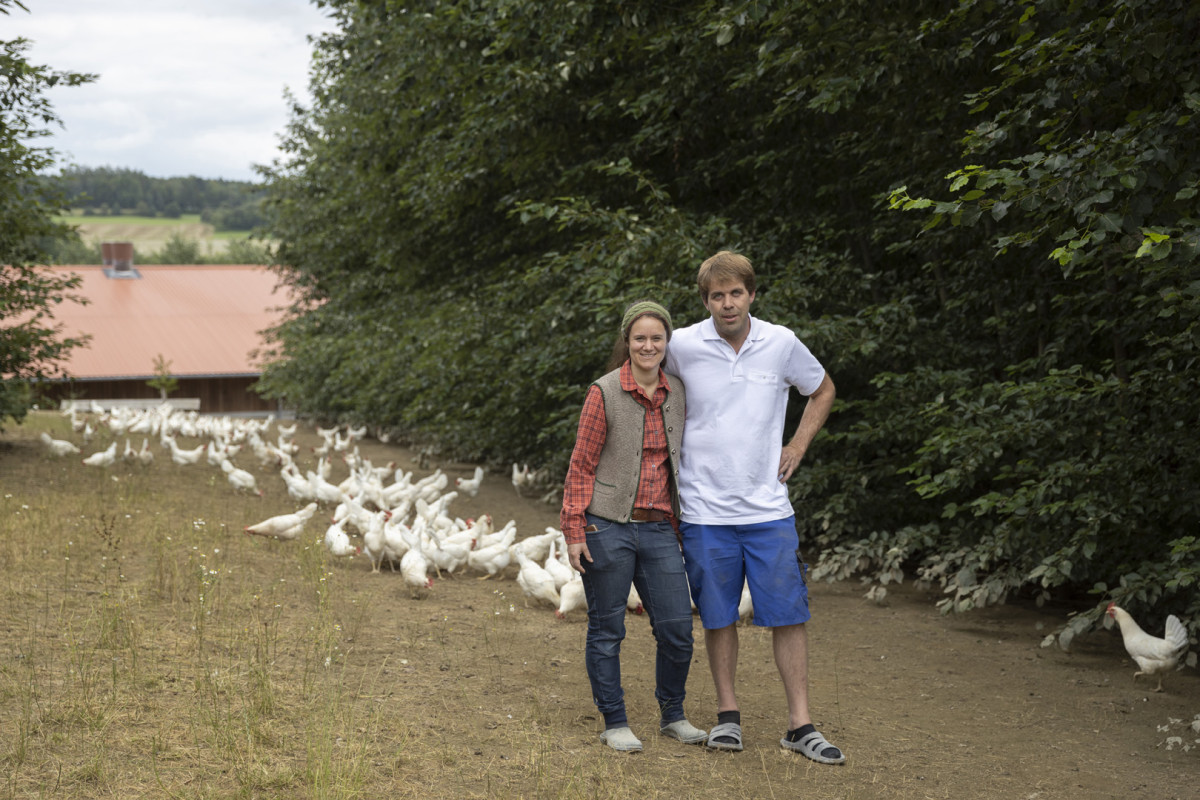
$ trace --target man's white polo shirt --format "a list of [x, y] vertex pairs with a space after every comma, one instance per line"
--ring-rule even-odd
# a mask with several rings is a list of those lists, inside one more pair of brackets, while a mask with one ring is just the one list
[[794, 386], [806, 397], [818, 389], [826, 372], [820, 363], [790, 329], [751, 317], [748, 336], [738, 353], [717, 333], [712, 317], [674, 332], [669, 344], [664, 369], [683, 378], [687, 393], [686, 421], [681, 445], [680, 476], [681, 519], [698, 524], [751, 524], [786, 518], [793, 513], [786, 486], [777, 479], [789, 387]]

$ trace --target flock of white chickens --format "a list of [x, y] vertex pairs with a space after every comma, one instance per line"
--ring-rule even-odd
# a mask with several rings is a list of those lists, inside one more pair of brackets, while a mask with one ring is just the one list
[[[245, 533], [283, 540], [300, 538], [322, 505], [333, 513], [323, 539], [325, 548], [336, 558], [366, 555], [373, 572], [398, 572], [415, 597], [433, 587], [433, 578], [467, 571], [488, 579], [515, 565], [517, 582], [531, 602], [554, 609], [558, 618], [587, 607], [581, 578], [569, 565], [562, 531], [549, 526], [539, 534], [519, 538], [515, 520], [495, 530], [490, 514], [467, 520], [451, 515], [449, 508], [460, 493], [476, 496], [485, 471], [477, 466], [472, 477], [452, 480], [440, 468], [420, 480], [391, 463], [377, 467], [359, 453], [358, 443], [366, 434], [366, 428], [315, 428], [323, 443], [313, 451], [318, 460], [315, 469], [302, 471], [294, 459], [301, 449], [292, 441], [298, 425], [282, 426], [273, 420], [212, 416], [174, 410], [166, 404], [150, 409], [106, 408], [94, 404], [82, 415], [73, 406], [64, 412], [86, 445], [101, 425], [110, 430], [113, 443], [82, 458], [83, 465], [105, 469], [121, 460], [149, 465], [156, 458], [149, 441], [156, 439], [175, 464], [185, 467], [204, 464], [221, 469], [233, 489], [262, 495], [254, 474], [233, 464], [234, 457], [254, 456], [264, 468], [277, 468], [287, 494], [304, 507], [245, 526]], [[76, 443], [39, 435], [51, 455], [82, 455]], [[531, 484], [531, 470], [513, 465], [513, 484], [518, 492]], [[330, 480], [335, 458], [349, 466], [349, 475], [337, 483]], [[204, 444], [184, 449], [176, 441], [181, 437], [204, 440]], [[631, 588], [630, 609], [641, 613], [641, 602]], [[123, 437], [124, 449], [118, 454], [118, 441]], [[140, 435], [141, 447], [133, 444]]]
[[[415, 597], [432, 588], [432, 577], [468, 570], [487, 578], [517, 566], [516, 580], [527, 598], [554, 609], [560, 620], [573, 610], [587, 608], [581, 578], [569, 565], [562, 531], [549, 526], [540, 534], [518, 538], [515, 520], [494, 530], [490, 514], [468, 521], [451, 515], [448, 508], [461, 492], [475, 497], [483, 478], [483, 469], [477, 466], [472, 478], [456, 478], [454, 490], [447, 490], [451, 478], [440, 469], [421, 479], [390, 464], [377, 467], [360, 455], [357, 443], [366, 435], [366, 428], [316, 428], [324, 443], [313, 451], [319, 459], [315, 470], [301, 471], [293, 458], [300, 450], [292, 441], [297, 425], [277, 426], [274, 442], [267, 437], [275, 420], [208, 416], [172, 410], [168, 405], [139, 410], [116, 407], [106, 410], [94, 404], [83, 418], [72, 407], [68, 410], [73, 428], [87, 443], [95, 432], [92, 423], [108, 426], [114, 437], [110, 445], [83, 458], [82, 464], [103, 469], [122, 459], [148, 464], [155, 458], [148, 441], [155, 436], [177, 466], [205, 464], [221, 468], [232, 488], [262, 494], [252, 473], [233, 464], [232, 458], [248, 447], [263, 467], [276, 467], [289, 495], [305, 507], [246, 526], [245, 533], [283, 540], [297, 539], [323, 504], [332, 510], [332, 520], [325, 532], [323, 544], [334, 557], [367, 556], [373, 572], [398, 571]], [[1118, 623], [1127, 652], [1140, 667], [1135, 676], [1155, 676], [1162, 691], [1162, 676], [1178, 667], [1190, 644], [1186, 630], [1176, 616], [1167, 617], [1165, 638], [1148, 634], [1122, 609], [1111, 604], [1107, 613]], [[78, 445], [40, 434], [49, 452], [57, 456], [81, 454]], [[534, 484], [531, 469], [513, 464], [512, 483], [518, 492]], [[339, 455], [349, 467], [349, 476], [337, 483], [331, 482], [332, 456]], [[747, 586], [743, 588], [740, 616], [745, 620], [753, 611]], [[176, 437], [207, 439], [205, 443], [189, 449], [179, 447]], [[632, 586], [627, 608], [640, 614], [643, 607]], [[136, 450], [129, 439], [141, 435], [143, 443]], [[125, 445], [119, 457], [117, 440], [124, 435]]]

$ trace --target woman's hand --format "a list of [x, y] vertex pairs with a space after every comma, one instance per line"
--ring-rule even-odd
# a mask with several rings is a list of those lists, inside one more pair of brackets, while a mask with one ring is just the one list
[[593, 560], [587, 547], [586, 541], [579, 543], [572, 543], [568, 545], [568, 553], [570, 564], [579, 574], [587, 573], [582, 564], [582, 559], [586, 558], [590, 564]]

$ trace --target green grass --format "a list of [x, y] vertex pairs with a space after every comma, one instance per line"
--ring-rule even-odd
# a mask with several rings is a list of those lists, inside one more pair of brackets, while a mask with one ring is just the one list
[[218, 240], [230, 241], [247, 238], [251, 232], [249, 231], [217, 231], [211, 234], [211, 238]]
[[198, 242], [202, 253], [209, 257], [224, 252], [228, 243], [247, 240], [252, 233], [247, 230], [216, 231], [212, 225], [201, 221], [199, 214], [186, 214], [174, 219], [128, 215], [87, 216], [76, 213], [58, 217], [59, 221], [76, 227], [83, 241], [90, 244], [109, 241], [128, 241], [134, 243], [136, 260], [142, 261], [164, 247], [172, 237], [181, 237], [185, 240]]
[[81, 214], [72, 214], [58, 217], [58, 221], [72, 225], [143, 225], [159, 227], [170, 227], [184, 225], [194, 225], [203, 224], [199, 214], [184, 214], [177, 218], [152, 217], [128, 215], [96, 215], [88, 216]]

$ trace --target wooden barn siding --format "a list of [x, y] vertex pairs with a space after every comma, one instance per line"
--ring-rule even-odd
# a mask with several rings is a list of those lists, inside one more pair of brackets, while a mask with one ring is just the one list
[[[195, 397], [200, 399], [200, 412], [212, 414], [277, 412], [279, 408], [276, 402], [263, 399], [248, 388], [257, 380], [256, 376], [206, 379], [179, 379], [179, 387], [170, 397]], [[56, 408], [59, 400], [71, 398], [87, 400], [158, 398], [158, 392], [147, 385], [144, 379], [132, 380], [106, 380], [43, 384], [39, 387], [40, 395]]]

